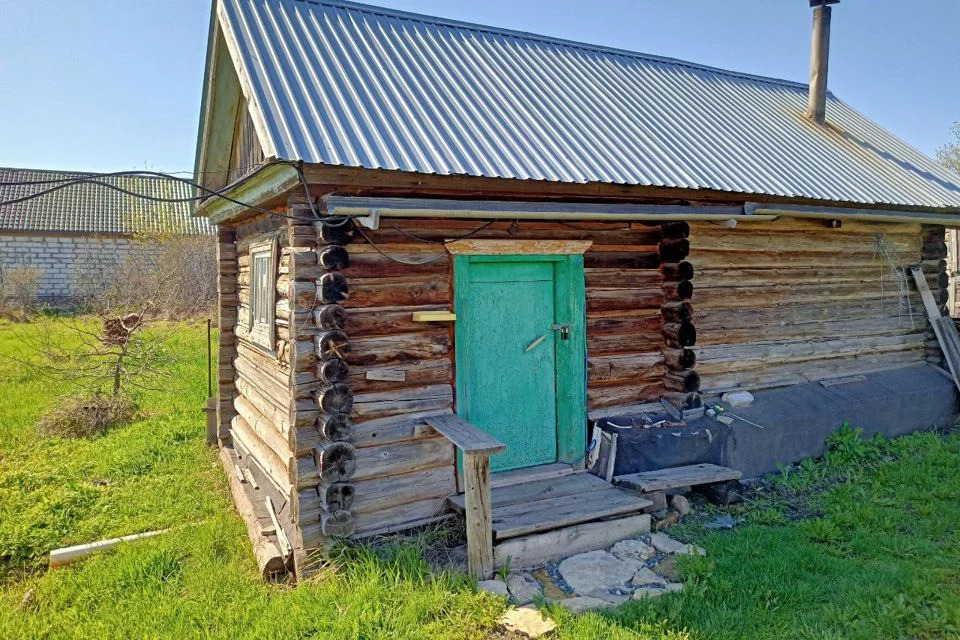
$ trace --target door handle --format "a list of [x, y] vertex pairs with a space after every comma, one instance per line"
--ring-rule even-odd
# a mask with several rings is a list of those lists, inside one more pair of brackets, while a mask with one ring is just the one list
[[570, 333], [570, 324], [554, 324], [550, 326], [552, 330], [560, 332], [560, 336], [562, 340], [568, 340]]

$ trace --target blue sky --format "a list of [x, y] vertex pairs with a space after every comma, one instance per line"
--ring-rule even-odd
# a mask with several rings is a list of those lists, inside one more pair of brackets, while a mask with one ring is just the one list
[[[207, 0], [0, 0], [0, 166], [107, 171], [136, 168], [171, 171], [192, 170], [209, 13]], [[384, 6], [679, 58], [759, 74], [807, 81], [811, 13], [806, 0], [599, 0], [559, 2], [555, 0], [379, 0]], [[960, 119], [960, 2], [951, 0], [845, 0], [834, 10], [830, 87], [833, 92], [928, 155], [947, 140], [951, 123]]]

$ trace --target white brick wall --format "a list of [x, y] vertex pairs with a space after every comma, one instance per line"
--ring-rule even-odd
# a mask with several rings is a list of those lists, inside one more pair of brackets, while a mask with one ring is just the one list
[[99, 292], [112, 277], [117, 267], [128, 253], [132, 244], [130, 239], [118, 237], [74, 236], [48, 236], [17, 234], [0, 234], [0, 268], [2, 272], [24, 266], [32, 266], [42, 270], [39, 296], [46, 299], [59, 299]]

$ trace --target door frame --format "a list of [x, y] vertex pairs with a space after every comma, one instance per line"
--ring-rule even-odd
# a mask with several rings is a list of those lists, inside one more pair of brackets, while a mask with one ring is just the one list
[[[465, 398], [468, 384], [463, 354], [468, 341], [463, 334], [469, 314], [469, 267], [474, 263], [546, 262], [554, 263], [554, 322], [571, 325], [570, 340], [555, 340], [557, 462], [576, 465], [583, 460], [586, 444], [586, 334], [585, 291], [582, 253], [590, 243], [579, 243], [574, 247], [575, 253], [497, 253], [495, 248], [490, 254], [453, 252], [454, 311], [457, 315], [455, 326], [454, 361], [456, 388], [456, 398]], [[478, 246], [476, 250], [483, 252], [484, 246]], [[511, 245], [511, 251], [519, 248]]]

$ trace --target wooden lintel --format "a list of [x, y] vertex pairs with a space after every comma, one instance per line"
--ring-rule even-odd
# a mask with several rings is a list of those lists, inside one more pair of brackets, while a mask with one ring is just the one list
[[485, 240], [468, 239], [451, 242], [445, 245], [446, 249], [452, 254], [459, 255], [572, 255], [583, 254], [593, 243], [589, 240]]

